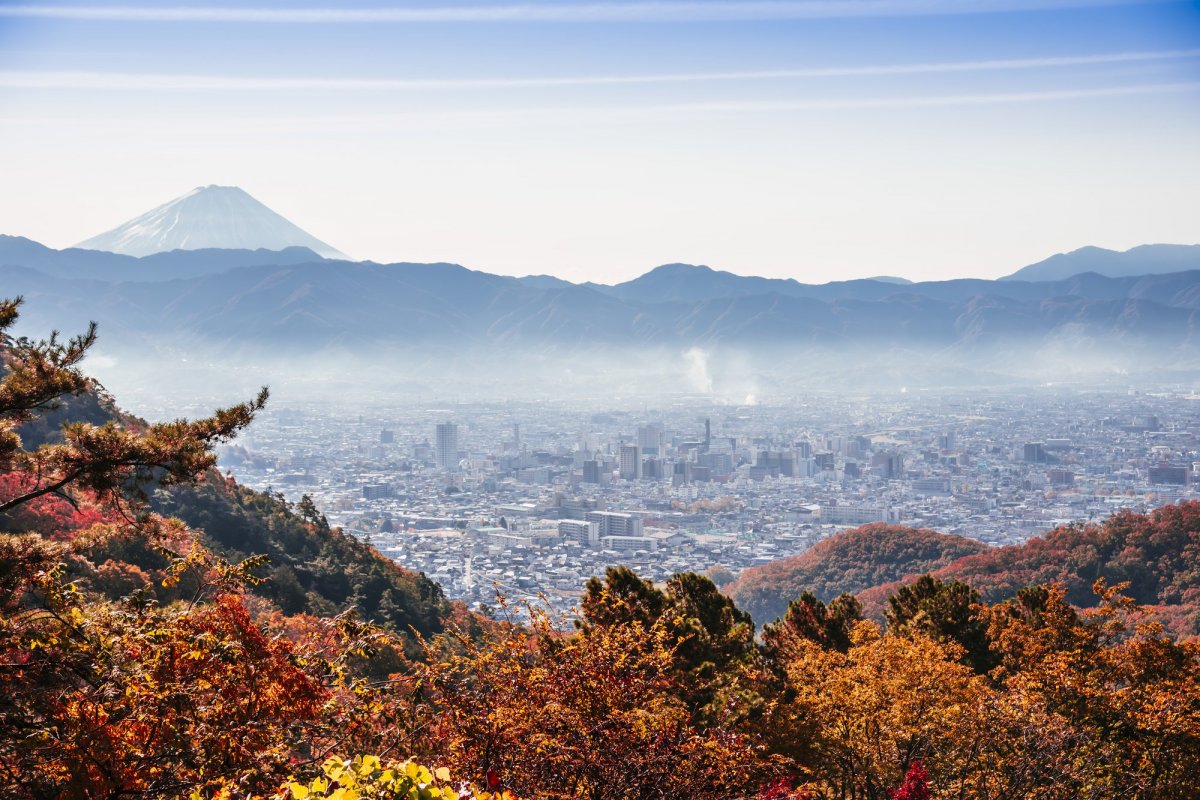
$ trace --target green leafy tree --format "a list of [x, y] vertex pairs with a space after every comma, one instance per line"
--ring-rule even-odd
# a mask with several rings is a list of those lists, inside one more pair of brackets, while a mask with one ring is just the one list
[[954, 580], [946, 583], [926, 573], [912, 583], [901, 587], [889, 597], [885, 616], [889, 630], [897, 632], [919, 632], [939, 642], [955, 642], [963, 648], [965, 662], [983, 675], [997, 664], [990, 648], [986, 624], [979, 616], [979, 595], [973, 588], [963, 582]]
[[861, 603], [852, 595], [844, 594], [826, 605], [809, 592], [805, 592], [800, 598], [789, 603], [787, 613], [779, 620], [764, 627], [763, 640], [769, 651], [778, 658], [783, 657], [794, 648], [794, 644], [801, 640], [813, 642], [825, 648], [846, 652], [851, 644], [851, 634], [856, 624], [863, 619]]

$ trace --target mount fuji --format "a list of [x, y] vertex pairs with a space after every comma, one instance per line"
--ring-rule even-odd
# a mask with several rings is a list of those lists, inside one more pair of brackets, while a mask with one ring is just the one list
[[107, 251], [138, 257], [173, 250], [194, 250], [212, 248], [254, 250], [258, 249], [277, 250], [298, 246], [305, 247], [326, 258], [349, 260], [346, 255], [309, 234], [269, 208], [238, 187], [210, 185], [198, 188], [113, 229], [79, 243], [78, 248]]

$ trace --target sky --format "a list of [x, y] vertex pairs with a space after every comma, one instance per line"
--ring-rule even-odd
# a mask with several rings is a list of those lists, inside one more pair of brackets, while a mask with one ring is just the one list
[[497, 274], [552, 274], [573, 281], [619, 282], [673, 261], [816, 283], [878, 274], [920, 280], [1001, 276], [1053, 254], [1091, 245], [1123, 250], [1143, 243], [1200, 243], [1200, 3], [1157, 0], [661, 0], [654, 2], [460, 0], [455, 3], [332, 3], [23, 3], [0, 0], [0, 231], [66, 248], [203, 184], [237, 185], [302, 228], [357, 259], [458, 263]]

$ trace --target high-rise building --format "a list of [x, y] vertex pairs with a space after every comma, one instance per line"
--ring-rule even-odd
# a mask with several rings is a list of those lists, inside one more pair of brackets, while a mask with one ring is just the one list
[[871, 460], [871, 470], [879, 477], [885, 480], [897, 479], [903, 477], [904, 469], [904, 462], [903, 455], [898, 451], [893, 450], [874, 454]]
[[632, 444], [622, 444], [620, 448], [619, 473], [621, 480], [636, 480], [642, 478], [642, 465], [640, 449], [638, 445]]
[[594, 521], [574, 520], [559, 520], [558, 529], [560, 536], [564, 539], [571, 540], [588, 547], [595, 547], [599, 542], [599, 534], [600, 524]]
[[710, 452], [699, 454], [696, 463], [701, 466], [710, 468], [712, 474], [719, 475], [728, 475], [732, 473], [734, 469], [733, 458], [731, 452]]
[[1047, 471], [1047, 478], [1052, 486], [1070, 486], [1074, 485], [1074, 472], [1068, 469], [1056, 468]]
[[764, 470], [764, 475], [793, 477], [795, 460], [793, 454], [789, 451], [771, 451], [765, 450], [758, 453], [755, 466]]
[[609, 512], [593, 511], [586, 514], [586, 518], [588, 522], [598, 523], [599, 528], [598, 533], [599, 537], [614, 536], [643, 536], [643, 523], [640, 516], [633, 514], [618, 512]]
[[435, 457], [437, 466], [442, 469], [453, 470], [458, 469], [458, 428], [456, 424], [451, 422], [447, 422], [436, 425], [436, 442]]
[[387, 429], [381, 430], [379, 440], [381, 444], [390, 444], [394, 443], [394, 432]]
[[582, 469], [582, 480], [584, 483], [595, 484], [601, 483], [600, 470], [599, 461], [592, 459], [588, 459], [583, 462]]
[[641, 449], [643, 456], [659, 456], [663, 454], [664, 429], [662, 423], [653, 423], [639, 427], [637, 433], [638, 445]]
[[1026, 443], [1023, 447], [1023, 457], [1025, 462], [1030, 463], [1048, 463], [1050, 459], [1045, 449], [1044, 443], [1040, 442]]

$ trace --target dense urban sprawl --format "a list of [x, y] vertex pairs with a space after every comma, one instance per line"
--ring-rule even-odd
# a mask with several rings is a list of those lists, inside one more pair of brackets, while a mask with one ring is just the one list
[[767, 404], [717, 405], [695, 396], [634, 411], [588, 410], [549, 403], [484, 402], [361, 408], [351, 413], [320, 406], [277, 407], [262, 416], [236, 446], [224, 450], [221, 463], [243, 483], [297, 500], [308, 493], [333, 524], [342, 525], [392, 558], [437, 580], [450, 597], [485, 606], [500, 591], [511, 597], [543, 597], [558, 610], [572, 609], [587, 578], [622, 563], [657, 581], [681, 571], [707, 571], [719, 584], [747, 567], [798, 553], [841, 528], [879, 521], [957, 533], [994, 545], [1019, 542], [1064, 523], [1102, 520], [1120, 508], [1144, 510], [1193, 496], [1193, 479], [1200, 471], [1200, 398], [1186, 392], [1122, 393], [1043, 388], [1004, 394], [913, 392], [857, 397], [815, 395]]

